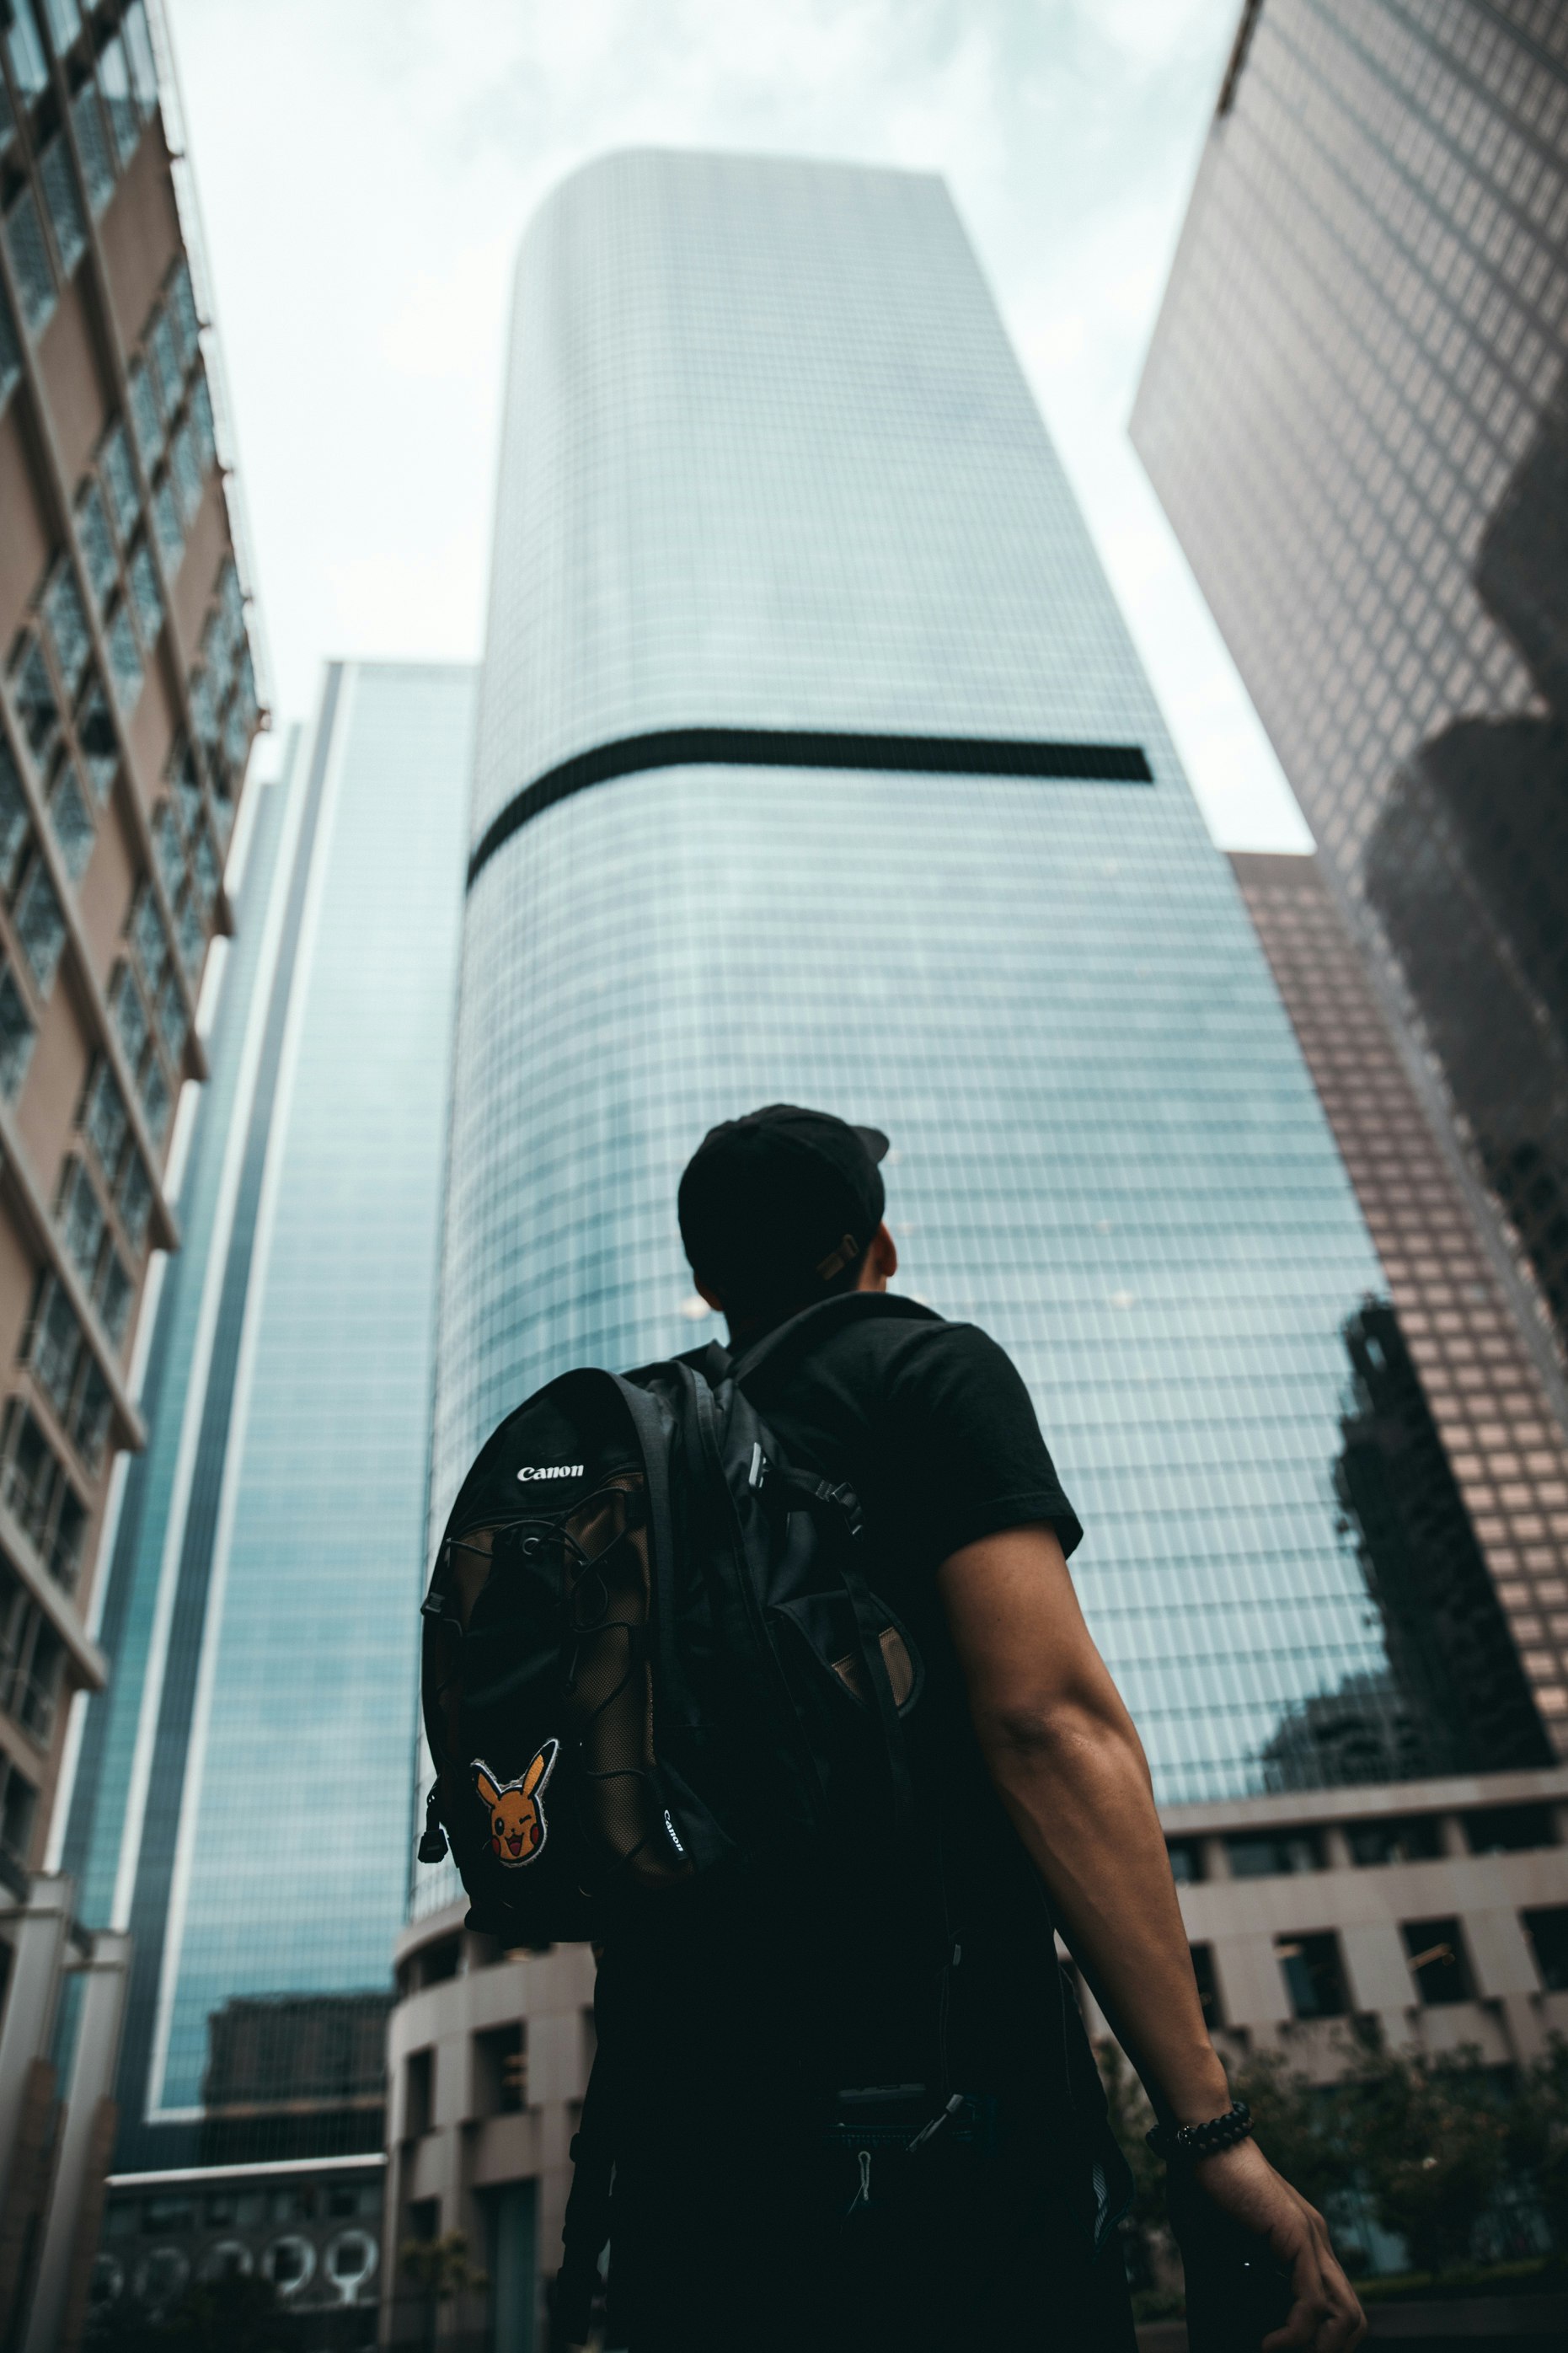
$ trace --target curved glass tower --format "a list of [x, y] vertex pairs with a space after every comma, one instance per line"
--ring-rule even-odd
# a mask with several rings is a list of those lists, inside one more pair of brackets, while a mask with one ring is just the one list
[[[783, 160], [632, 152], [579, 172], [541, 210], [520, 259], [477, 757], [442, 1283], [431, 1506], [437, 1525], [482, 1436], [520, 1397], [574, 1362], [622, 1366], [689, 1346], [706, 1334], [676, 1230], [677, 1176], [707, 1126], [760, 1101], [805, 1100], [890, 1132], [889, 1208], [906, 1283], [944, 1314], [983, 1323], [1021, 1365], [1089, 1536], [1073, 1565], [1091, 1620], [1147, 1740], [1163, 1799], [1226, 1797], [1265, 1787], [1329, 1694], [1382, 1722], [1392, 1684], [1382, 1628], [1334, 1522], [1346, 1322], [1381, 1271], [1229, 871], [1208, 839], [1080, 518], [944, 185], [928, 175]], [[443, 1873], [420, 1873], [421, 1909], [451, 1892]]]

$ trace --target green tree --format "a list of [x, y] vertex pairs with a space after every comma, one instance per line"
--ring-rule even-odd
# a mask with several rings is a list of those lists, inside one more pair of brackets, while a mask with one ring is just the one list
[[1509, 2112], [1508, 2160], [1511, 2171], [1538, 2204], [1555, 2249], [1568, 2253], [1568, 2040], [1553, 2034], [1546, 2052], [1522, 2077]]
[[405, 2241], [400, 2254], [401, 2270], [424, 2306], [426, 2347], [432, 2349], [438, 2340], [442, 2306], [451, 2305], [460, 2295], [487, 2287], [488, 2277], [469, 2265], [467, 2234], [456, 2230], [429, 2240]]
[[89, 2353], [283, 2353], [288, 2334], [276, 2292], [270, 2283], [258, 2275], [235, 2275], [210, 2282], [193, 2282], [175, 2303], [155, 2316], [122, 2301], [97, 2307], [89, 2320], [85, 2339]]
[[1353, 2123], [1338, 2087], [1320, 2086], [1293, 2068], [1284, 2054], [1268, 2052], [1252, 2054], [1234, 2075], [1232, 2090], [1250, 2105], [1257, 2143], [1278, 2170], [1320, 2211], [1326, 2211], [1352, 2184], [1358, 2158]]
[[1357, 2158], [1373, 2208], [1382, 2227], [1403, 2237], [1416, 2269], [1436, 2274], [1470, 2260], [1477, 2221], [1500, 2187], [1508, 2168], [1511, 2121], [1473, 2048], [1451, 2054], [1380, 2052], [1363, 2054], [1346, 2090], [1345, 2107], [1356, 2126]]
[[1129, 2163], [1133, 2181], [1133, 2200], [1122, 2227], [1122, 2240], [1135, 2292], [1157, 2291], [1163, 2279], [1174, 2276], [1173, 2249], [1165, 2214], [1164, 2166], [1149, 2147], [1145, 2137], [1155, 2119], [1135, 2073], [1114, 2041], [1099, 2042], [1096, 2052], [1111, 2126]]

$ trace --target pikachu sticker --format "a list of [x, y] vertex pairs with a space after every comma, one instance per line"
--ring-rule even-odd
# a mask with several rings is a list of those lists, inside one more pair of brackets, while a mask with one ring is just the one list
[[547, 1824], [542, 1799], [559, 1754], [560, 1741], [552, 1738], [544, 1742], [521, 1778], [502, 1782], [480, 1758], [471, 1762], [479, 1794], [489, 1809], [492, 1852], [505, 1868], [521, 1867], [537, 1859], [546, 1842]]

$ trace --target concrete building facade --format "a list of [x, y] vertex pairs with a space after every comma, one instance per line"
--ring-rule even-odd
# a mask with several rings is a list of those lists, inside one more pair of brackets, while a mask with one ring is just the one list
[[119, 19], [19, 0], [5, 37], [4, 228], [0, 237], [0, 641], [6, 647], [0, 750], [5, 874], [1, 1135], [5, 1164], [0, 1356], [7, 1368], [4, 1419], [0, 1856], [23, 1871], [38, 1860], [70, 1693], [102, 1682], [86, 1589], [114, 1454], [144, 1436], [127, 1383], [128, 1355], [150, 1254], [178, 1240], [163, 1179], [181, 1083], [205, 1074], [194, 1019], [208, 940], [231, 922], [220, 879], [258, 707], [250, 621], [213, 392], [215, 356], [196, 280], [145, 13], [135, 4]]
[[199, 228], [165, 27], [155, 0], [89, 7], [72, 0], [11, 0], [0, 18], [0, 2332], [39, 2348], [75, 2341], [107, 2145], [128, 1944], [120, 1931], [83, 1929], [70, 1880], [39, 1871], [75, 1701], [104, 1683], [92, 1578], [118, 1455], [146, 1436], [132, 1382], [132, 1349], [150, 1265], [180, 1240], [168, 1170], [182, 1087], [206, 1075], [196, 1018], [209, 943], [233, 924], [222, 875], [264, 691]]

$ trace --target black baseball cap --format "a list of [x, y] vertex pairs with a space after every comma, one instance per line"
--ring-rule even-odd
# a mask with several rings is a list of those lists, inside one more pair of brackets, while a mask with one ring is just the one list
[[850, 1124], [828, 1113], [781, 1103], [764, 1107], [710, 1129], [688, 1165], [679, 1187], [678, 1210], [682, 1240], [694, 1271], [719, 1293], [730, 1313], [809, 1297], [862, 1255], [882, 1219], [886, 1195], [879, 1165], [889, 1149], [889, 1138], [876, 1128]]

